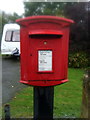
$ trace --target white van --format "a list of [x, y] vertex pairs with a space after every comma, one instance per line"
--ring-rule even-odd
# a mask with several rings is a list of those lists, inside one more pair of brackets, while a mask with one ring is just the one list
[[10, 55], [19, 56], [20, 54], [20, 26], [18, 24], [14, 23], [15, 24], [5, 24], [4, 26], [2, 38], [1, 43], [1, 54], [4, 55]]

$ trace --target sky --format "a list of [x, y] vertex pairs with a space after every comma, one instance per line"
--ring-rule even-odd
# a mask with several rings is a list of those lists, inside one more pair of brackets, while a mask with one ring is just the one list
[[1, 11], [5, 11], [7, 13], [13, 14], [15, 11], [18, 15], [22, 15], [24, 13], [24, 9], [23, 0], [2, 0], [2, 2], [0, 2], [0, 9]]

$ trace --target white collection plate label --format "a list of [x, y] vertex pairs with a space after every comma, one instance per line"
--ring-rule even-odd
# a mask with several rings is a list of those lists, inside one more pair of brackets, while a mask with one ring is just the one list
[[38, 53], [38, 71], [52, 71], [52, 51], [50, 50], [39, 50]]

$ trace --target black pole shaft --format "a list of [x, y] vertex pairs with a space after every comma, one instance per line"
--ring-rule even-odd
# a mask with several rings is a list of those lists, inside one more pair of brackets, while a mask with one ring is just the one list
[[5, 120], [10, 120], [10, 105], [6, 104], [4, 108], [5, 116]]
[[54, 97], [54, 87], [34, 87], [34, 120], [53, 120], [53, 103], [54, 99], [53, 101]]

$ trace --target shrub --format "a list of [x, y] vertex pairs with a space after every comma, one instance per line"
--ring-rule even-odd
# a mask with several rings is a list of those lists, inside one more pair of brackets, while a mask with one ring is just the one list
[[69, 67], [78, 68], [84, 68], [88, 67], [89, 63], [89, 58], [87, 56], [86, 52], [76, 52], [74, 53], [70, 53], [69, 56]]

